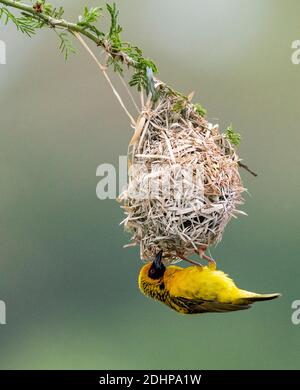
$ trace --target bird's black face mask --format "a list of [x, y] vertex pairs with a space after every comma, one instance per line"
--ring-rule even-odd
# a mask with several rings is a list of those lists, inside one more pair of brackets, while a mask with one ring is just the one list
[[164, 274], [166, 268], [162, 262], [162, 255], [163, 251], [160, 251], [157, 255], [151, 266], [149, 270], [148, 275], [151, 279], [160, 279]]

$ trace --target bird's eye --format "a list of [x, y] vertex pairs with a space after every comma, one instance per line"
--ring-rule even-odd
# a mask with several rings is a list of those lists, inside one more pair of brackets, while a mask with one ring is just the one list
[[152, 265], [149, 270], [148, 275], [151, 279], [159, 279], [163, 276], [165, 271], [165, 267], [163, 266], [159, 268], [156, 268], [152, 263]]
[[150, 276], [155, 276], [156, 272], [157, 271], [153, 268], [150, 268], [149, 273]]

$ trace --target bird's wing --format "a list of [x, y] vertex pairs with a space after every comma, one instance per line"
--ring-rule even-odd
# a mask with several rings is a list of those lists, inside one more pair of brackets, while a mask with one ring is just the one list
[[182, 297], [173, 297], [174, 303], [181, 307], [185, 308], [189, 314], [203, 313], [212, 312], [227, 312], [247, 309], [250, 308], [250, 305], [241, 305], [228, 303], [224, 303], [215, 301], [207, 301], [199, 299], [189, 299]]

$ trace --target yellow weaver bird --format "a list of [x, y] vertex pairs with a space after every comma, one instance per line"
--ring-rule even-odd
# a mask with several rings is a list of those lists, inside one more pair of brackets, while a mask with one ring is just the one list
[[140, 290], [147, 296], [162, 302], [177, 312], [184, 314], [191, 314], [213, 312], [227, 312], [246, 309], [250, 308], [251, 304], [258, 301], [271, 300], [281, 296], [277, 293], [271, 294], [259, 294], [240, 289], [235, 284], [224, 272], [217, 270], [215, 264], [211, 263], [207, 266], [192, 266], [185, 268], [177, 266], [165, 266], [162, 261], [162, 251], [159, 252], [154, 261], [143, 266], [140, 272], [138, 281]]

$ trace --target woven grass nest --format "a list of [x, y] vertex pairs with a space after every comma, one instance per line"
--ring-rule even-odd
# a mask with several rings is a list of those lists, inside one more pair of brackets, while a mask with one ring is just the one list
[[131, 246], [139, 244], [141, 260], [152, 261], [159, 250], [163, 250], [165, 261], [175, 262], [182, 256], [187, 256], [197, 251], [199, 247], [208, 247], [220, 241], [225, 227], [231, 218], [242, 212], [237, 209], [243, 203], [242, 194], [244, 189], [238, 168], [239, 158], [234, 147], [224, 133], [220, 133], [218, 126], [210, 123], [199, 113], [195, 105], [188, 100], [160, 85], [160, 97], [155, 104], [149, 100], [145, 104], [136, 123], [135, 132], [129, 147], [128, 156], [128, 185], [118, 199], [122, 202], [126, 217], [123, 222], [126, 230], [132, 233]]

